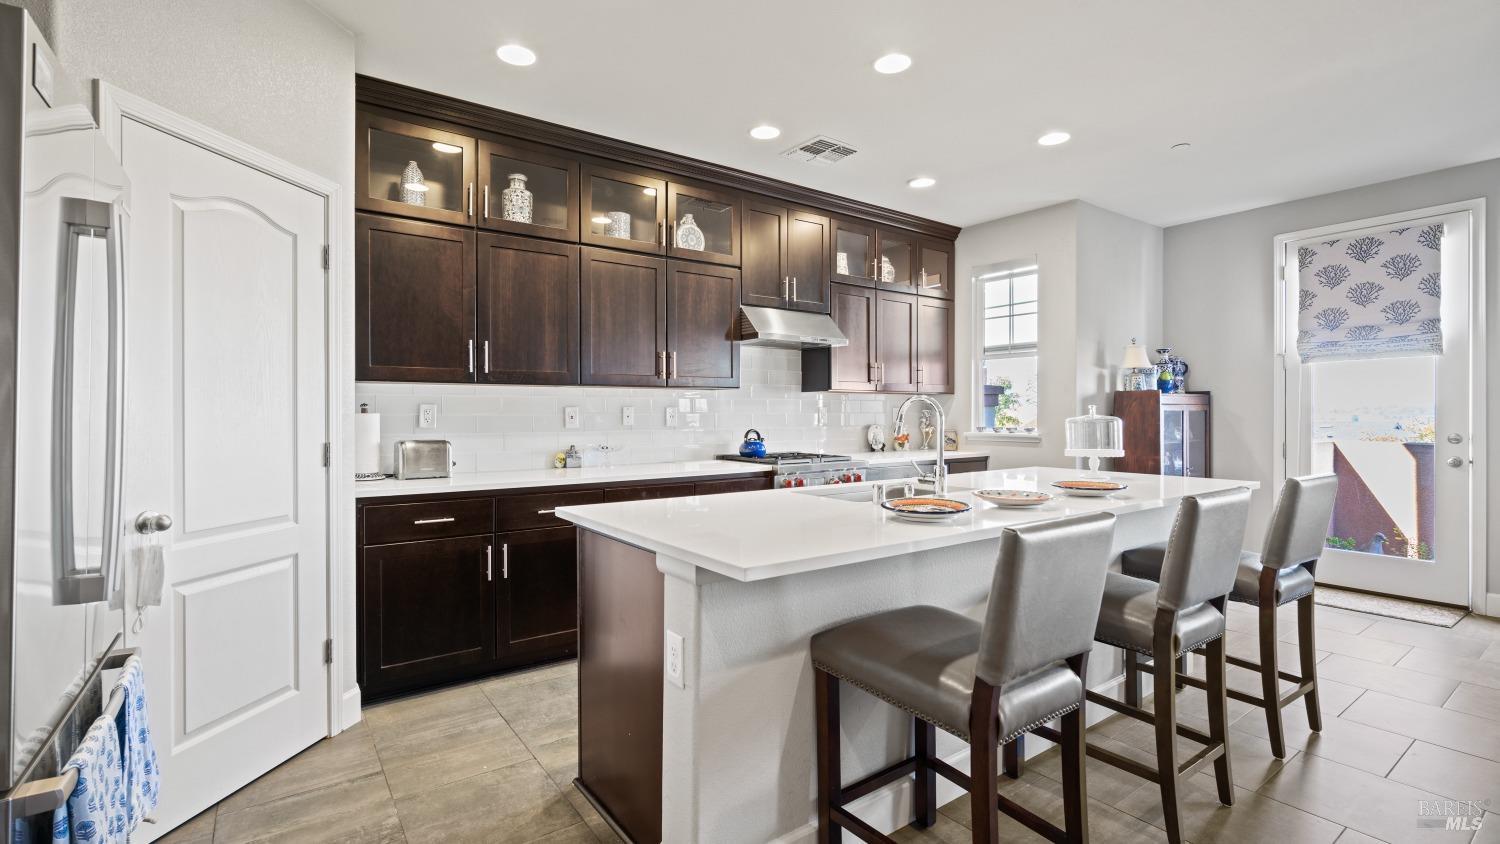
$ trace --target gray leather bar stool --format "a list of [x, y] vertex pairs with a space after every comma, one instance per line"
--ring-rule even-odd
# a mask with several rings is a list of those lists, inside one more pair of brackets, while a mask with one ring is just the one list
[[[888, 783], [915, 774], [915, 825], [926, 828], [936, 822], [936, 774], [940, 774], [971, 793], [973, 842], [997, 843], [1000, 810], [1052, 842], [1087, 842], [1083, 701], [1086, 687], [1086, 664], [1107, 570], [1114, 525], [1113, 515], [1098, 514], [1004, 530], [983, 624], [934, 606], [914, 606], [871, 615], [819, 633], [811, 639], [817, 725], [819, 843], [839, 842], [845, 828], [866, 842], [892, 841], [846, 810], [846, 804]], [[840, 774], [839, 693], [841, 682], [849, 683], [914, 716], [914, 755], [847, 786]], [[1064, 830], [997, 793], [998, 746], [1029, 730], [1062, 745], [1065, 826]], [[935, 756], [936, 727], [970, 742], [971, 773], [966, 775]], [[1042, 726], [1061, 716], [1060, 731]]]
[[[1273, 755], [1285, 759], [1286, 751], [1281, 709], [1304, 698], [1310, 729], [1320, 731], [1322, 726], [1317, 683], [1314, 620], [1315, 567], [1325, 545], [1337, 493], [1337, 476], [1327, 474], [1287, 479], [1280, 492], [1260, 555], [1242, 551], [1230, 600], [1258, 606], [1260, 663], [1228, 655], [1228, 663], [1260, 673], [1263, 693], [1260, 697], [1230, 688], [1229, 697], [1264, 708]], [[1277, 647], [1277, 609], [1296, 601], [1300, 675], [1279, 670]], [[1152, 580], [1159, 580], [1166, 546], [1154, 545], [1125, 552], [1122, 567], [1126, 574]], [[1138, 683], [1130, 683], [1136, 673], [1127, 655], [1127, 696], [1133, 686], [1139, 703]], [[1296, 688], [1282, 696], [1278, 680], [1295, 682]], [[1204, 685], [1198, 678], [1180, 677], [1180, 681], [1201, 689]]]
[[[1234, 797], [1227, 733], [1226, 666], [1223, 636], [1226, 628], [1225, 606], [1234, 582], [1250, 505], [1250, 490], [1242, 488], [1182, 498], [1163, 556], [1160, 583], [1110, 571], [1107, 578], [1094, 639], [1124, 649], [1128, 674], [1137, 654], [1153, 658], [1155, 695], [1151, 712], [1140, 709], [1138, 701], [1122, 703], [1090, 691], [1088, 701], [1155, 726], [1157, 760], [1154, 768], [1101, 747], [1089, 746], [1087, 754], [1160, 785], [1168, 841], [1181, 842], [1179, 784], [1212, 762], [1220, 803], [1232, 806]], [[1177, 658], [1193, 651], [1203, 654], [1207, 660], [1208, 734], [1176, 722], [1175, 669]], [[1178, 734], [1204, 746], [1202, 750], [1179, 764], [1175, 738]]]

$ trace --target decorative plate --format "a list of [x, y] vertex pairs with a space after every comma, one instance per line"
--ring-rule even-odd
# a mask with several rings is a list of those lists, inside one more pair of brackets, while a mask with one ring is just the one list
[[1003, 489], [984, 489], [973, 492], [976, 497], [1001, 507], [1035, 507], [1050, 501], [1052, 496], [1043, 492], [1027, 490]]
[[967, 503], [952, 499], [936, 497], [914, 497], [883, 501], [880, 506], [899, 518], [919, 522], [929, 522], [944, 521], [971, 510]]
[[1103, 497], [1127, 489], [1128, 485], [1112, 481], [1092, 480], [1071, 480], [1055, 482], [1051, 485], [1069, 495], [1083, 497]]
[[867, 427], [866, 434], [866, 441], [871, 451], [876, 452], [884, 451], [886, 447], [885, 431], [881, 425], [876, 424], [872, 424]]

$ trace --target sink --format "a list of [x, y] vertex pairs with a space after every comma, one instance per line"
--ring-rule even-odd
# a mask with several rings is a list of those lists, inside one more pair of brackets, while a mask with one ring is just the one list
[[792, 490], [794, 494], [819, 497], [824, 499], [868, 503], [872, 502], [872, 492], [870, 487], [866, 486], [851, 488], [847, 488], [842, 485], [827, 486], [806, 488]]

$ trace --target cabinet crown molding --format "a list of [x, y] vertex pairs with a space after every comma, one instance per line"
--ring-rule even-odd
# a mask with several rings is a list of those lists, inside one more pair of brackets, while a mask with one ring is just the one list
[[403, 112], [414, 116], [434, 118], [481, 131], [516, 137], [524, 140], [572, 150], [603, 159], [613, 160], [726, 186], [825, 211], [852, 216], [946, 240], [956, 240], [960, 227], [824, 192], [788, 182], [620, 140], [368, 76], [356, 74], [356, 98], [358, 103]]

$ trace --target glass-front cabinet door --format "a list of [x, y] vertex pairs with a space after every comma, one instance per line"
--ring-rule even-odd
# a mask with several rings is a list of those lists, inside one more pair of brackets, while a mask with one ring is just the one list
[[640, 174], [604, 168], [593, 164], [584, 164], [581, 169], [581, 197], [582, 241], [591, 244], [658, 254], [665, 252], [667, 182]]
[[575, 242], [579, 239], [579, 162], [554, 153], [527, 146], [481, 140], [479, 144], [480, 224], [485, 228]]
[[476, 143], [473, 138], [360, 111], [359, 116], [356, 174], [357, 206], [362, 209], [428, 220], [461, 224], [473, 222], [475, 211], [475, 175]]
[[1182, 476], [1186, 474], [1186, 448], [1185, 413], [1181, 408], [1163, 407], [1161, 413], [1161, 475]]
[[916, 244], [915, 237], [883, 229], [879, 233], [879, 274], [877, 278], [877, 288], [903, 292], [916, 292]]
[[1184, 420], [1183, 425], [1185, 432], [1183, 475], [1191, 477], [1208, 477], [1208, 437], [1207, 410], [1199, 408], [1185, 408], [1182, 412]]
[[740, 265], [740, 198], [732, 193], [689, 185], [671, 183], [668, 190], [667, 253], [674, 257], [736, 266]]
[[919, 294], [943, 298], [953, 298], [953, 254], [952, 245], [946, 242], [922, 240], [919, 244], [916, 280]]
[[836, 219], [832, 221], [833, 237], [833, 256], [831, 276], [833, 281], [874, 287], [879, 263], [876, 248], [876, 233], [874, 228], [845, 220]]

